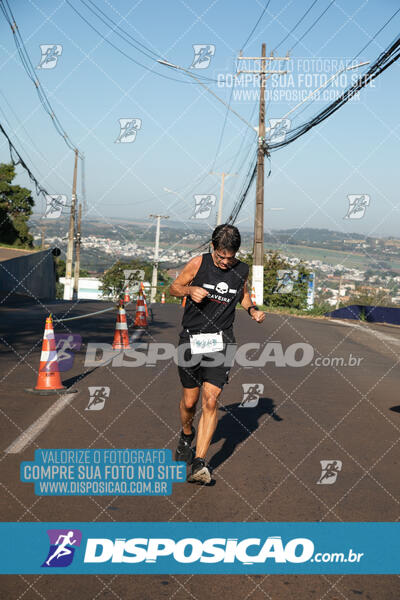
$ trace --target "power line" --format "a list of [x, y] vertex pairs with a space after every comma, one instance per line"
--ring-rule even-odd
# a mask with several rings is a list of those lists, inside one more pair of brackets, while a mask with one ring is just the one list
[[[383, 30], [395, 17], [400, 11], [400, 7], [398, 10], [394, 12], [391, 16], [380, 28], [369, 40], [354, 57], [347, 62], [345, 68], [346, 68], [357, 59], [360, 55], [376, 38]], [[309, 105], [305, 104], [305, 106], [296, 114], [295, 119], [296, 119], [309, 107], [312, 102], [315, 102], [318, 97], [316, 94], [310, 101]], [[334, 83], [332, 79], [326, 87], [326, 89]]]
[[43, 107], [52, 120], [54, 127], [70, 149], [75, 150], [76, 146], [72, 142], [64, 129], [53, 108], [46, 94], [46, 93], [37, 76], [31, 61], [10, 6], [7, 0], [0, 0], [0, 7], [8, 24], [9, 24], [13, 34], [13, 38], [24, 69], [31, 80], [34, 84], [40, 101]]
[[292, 28], [285, 36], [275, 47], [271, 52], [275, 52], [290, 36], [301, 23], [307, 15], [311, 10], [318, 0], [314, 0], [311, 5], [303, 15]]
[[[138, 61], [124, 51], [106, 37], [89, 21], [78, 10], [69, 0], [65, 1], [79, 17], [94, 31], [101, 37], [101, 39], [126, 58], [138, 66], [156, 75], [165, 79], [175, 81], [181, 83], [194, 85], [197, 84], [196, 82], [188, 81], [171, 77], [158, 72], [144, 64]], [[126, 39], [103, 19], [89, 6], [88, 6], [81, 0], [93, 14], [115, 33], [127, 43], [144, 54], [144, 52], [137, 48], [133, 43]], [[201, 76], [199, 78], [209, 81], [218, 81], [216, 80]], [[131, 34], [129, 34], [120, 28], [123, 33], [128, 36]], [[156, 58], [149, 57], [153, 60]]]
[[[43, 175], [35, 164], [27, 150], [25, 149], [23, 144], [15, 131], [13, 131], [13, 134], [23, 152], [29, 159], [31, 163], [42, 178]], [[10, 131], [14, 129], [6, 114], [1, 106], [0, 107], [0, 111], [2, 114], [4, 119], [7, 123], [10, 128]]]
[[227, 109], [226, 107], [225, 115], [222, 128], [217, 146], [215, 155], [211, 168], [211, 170], [213, 170], [215, 166], [216, 161], [218, 157], [222, 143], [226, 127], [228, 114], [231, 106], [232, 97], [233, 93], [234, 85], [232, 82], [231, 92], [230, 93]]
[[[382, 53], [381, 53], [375, 63], [370, 67], [365, 75], [361, 76], [355, 84], [349, 88], [334, 102], [308, 122], [298, 127], [281, 142], [275, 144], [265, 145], [266, 154], [270, 150], [274, 150], [283, 147], [287, 145], [327, 118], [337, 110], [364, 86], [378, 76], [400, 57], [400, 36]], [[242, 189], [240, 196], [231, 213], [230, 220], [233, 223], [236, 219], [242, 207], [256, 175], [256, 160], [253, 159], [254, 167], [250, 177], [248, 177], [246, 187]], [[350, 62], [354, 61], [372, 42], [379, 34], [393, 19], [400, 11], [400, 7], [384, 24], [374, 35], [369, 41], [355, 56]]]
[[243, 45], [241, 49], [244, 50], [244, 49], [248, 43], [257, 27], [264, 15], [266, 11], [267, 10], [271, 0], [268, 0], [261, 14], [251, 31]]
[[315, 20], [311, 25], [296, 42], [289, 50], [289, 53], [298, 45], [309, 32], [319, 21], [334, 3], [335, 1], [336, 0], [332, 0], [330, 3], [324, 10]]
[[[43, 160], [47, 162], [47, 158], [44, 155], [41, 150], [38, 146], [35, 141], [29, 133], [22, 120], [18, 116], [12, 105], [10, 103], [2, 90], [0, 88], [0, 93], [8, 107], [11, 112], [18, 123], [19, 124], [18, 129], [22, 129], [25, 133], [31, 144], [36, 153], [40, 155]], [[14, 133], [15, 137], [17, 135], [15, 131]]]
[[352, 60], [355, 60], [375, 39], [381, 32], [395, 17], [400, 11], [400, 7], [398, 10], [396, 10], [393, 14], [382, 26], [367, 43], [355, 56]]
[[334, 101], [310, 120], [294, 129], [286, 135], [285, 139], [279, 142], [268, 145], [268, 150], [274, 150], [286, 146], [294, 141], [311, 129], [325, 120], [340, 108], [352, 97], [360, 90], [386, 70], [392, 64], [400, 58], [400, 37], [398, 37], [378, 58], [370, 67], [365, 74], [361, 75], [355, 83], [349, 87]]
[[[124, 37], [116, 31], [117, 27], [120, 31], [134, 42], [130, 44], [140, 52], [149, 58], [153, 60], [156, 58], [153, 57], [166, 59], [162, 56], [153, 51], [131, 35], [130, 33], [126, 31], [117, 23], [96, 5], [92, 0], [88, 0], [93, 7], [99, 12], [109, 21], [114, 25], [116, 29], [114, 30], [120, 37], [126, 41]], [[94, 14], [96, 14], [87, 4], [84, 0], [79, 0]], [[109, 27], [108, 23], [99, 17], [97, 17], [101, 20]], [[137, 44], [145, 49], [143, 50], [139, 48], [134, 44]]]
[[[15, 166], [20, 165], [24, 168], [28, 175], [30, 180], [34, 183], [37, 196], [42, 195], [44, 196], [49, 195], [46, 189], [41, 185], [24, 160], [18, 151], [0, 122], [0, 132], [4, 135], [8, 142], [10, 155], [10, 159], [14, 167]], [[16, 160], [15, 155], [17, 158]]]

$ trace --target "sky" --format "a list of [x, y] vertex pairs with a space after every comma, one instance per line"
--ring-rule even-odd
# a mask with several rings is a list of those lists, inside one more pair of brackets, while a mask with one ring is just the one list
[[[96, 218], [111, 224], [111, 218], [147, 219], [150, 214], [162, 214], [182, 223], [187, 232], [193, 231], [194, 195], [214, 195], [219, 202], [221, 172], [231, 173], [225, 180], [223, 220], [227, 219], [238, 198], [256, 150], [258, 117], [258, 76], [237, 77], [233, 90], [231, 83], [239, 63], [249, 71], [260, 67], [252, 60], [236, 61], [241, 49], [244, 57], [260, 57], [262, 42], [279, 57], [290, 51], [290, 61], [275, 61], [275, 69], [287, 69], [287, 75], [273, 75], [266, 83], [266, 119], [282, 119], [288, 111], [340, 69], [362, 61], [372, 61], [398, 36], [400, 12], [362, 52], [358, 54], [398, 8], [397, 0], [317, 0], [292, 34], [291, 30], [313, 3], [309, 1], [213, 0], [200, 3], [189, 0], [149, 1], [96, 0], [8, 0], [34, 68], [68, 137], [85, 157], [86, 219]], [[398, 156], [400, 133], [398, 113], [399, 65], [398, 61], [330, 118], [288, 146], [273, 152], [266, 161], [265, 198], [265, 229], [316, 227], [368, 235], [399, 237]], [[8, 24], [0, 13], [0, 120], [19, 152], [48, 193], [71, 196], [74, 157], [41, 105], [34, 85], [25, 73]], [[289, 117], [288, 130], [306, 121], [335, 99], [330, 95], [306, 102]], [[236, 221], [241, 227], [253, 227], [255, 194], [254, 185]], [[183, 67], [204, 83], [247, 122], [243, 121], [190, 76], [155, 62], [156, 56]], [[365, 66], [342, 74], [324, 93], [338, 95]], [[54, 68], [40, 68], [43, 44], [60, 46]], [[367, 205], [361, 218], [347, 218], [350, 196], [364, 196]], [[120, 140], [120, 119], [136, 119], [137, 131], [123, 144]], [[111, 19], [129, 36], [129, 45], [89, 10], [96, 6], [104, 20]], [[196, 45], [210, 46], [210, 58], [194, 66]], [[8, 145], [4, 138], [0, 139], [0, 162], [9, 161]], [[17, 166], [17, 182], [31, 188], [24, 171]], [[215, 226], [216, 206], [203, 224], [209, 228]], [[82, 164], [78, 163], [78, 196], [82, 198]], [[34, 212], [44, 215], [45, 201], [38, 197]], [[261, 14], [262, 18], [248, 39]], [[315, 25], [310, 26], [327, 9]]]

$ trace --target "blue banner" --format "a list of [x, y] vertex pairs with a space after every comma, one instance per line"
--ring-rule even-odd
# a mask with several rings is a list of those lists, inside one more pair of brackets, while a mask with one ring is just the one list
[[365, 522], [361, 523], [304, 522], [201, 523], [183, 522], [97, 523], [28, 523], [0, 523], [2, 541], [0, 567], [1, 574], [238, 574], [400, 574], [400, 523]]

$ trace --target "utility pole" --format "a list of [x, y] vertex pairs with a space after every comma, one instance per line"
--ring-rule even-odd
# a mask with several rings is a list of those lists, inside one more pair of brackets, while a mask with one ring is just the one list
[[[265, 114], [265, 60], [261, 60], [260, 87], [259, 122], [257, 160], [256, 204], [254, 230], [254, 250], [252, 274], [252, 284], [255, 291], [256, 303], [263, 304], [264, 254], [264, 162]], [[262, 57], [266, 57], [266, 46], [264, 42], [262, 45]]]
[[72, 272], [72, 268], [74, 244], [75, 221], [76, 205], [76, 195], [77, 177], [78, 149], [75, 149], [75, 157], [73, 177], [73, 181], [71, 203], [71, 208], [69, 226], [68, 241], [66, 259], [66, 271], [65, 275], [64, 298], [66, 300], [71, 300], [73, 295]]
[[211, 171], [210, 174], [213, 174], [221, 177], [220, 197], [219, 202], [217, 214], [217, 219], [216, 224], [217, 226], [221, 224], [222, 220], [222, 212], [223, 204], [224, 188], [225, 178], [229, 177], [230, 176], [235, 176], [238, 174], [236, 173], [231, 173], [233, 174], [223, 172], [219, 173]]
[[44, 250], [45, 248], [45, 238], [47, 226], [47, 224], [43, 223], [42, 223], [40, 227], [41, 229], [41, 250]]
[[340, 275], [338, 290], [338, 292], [335, 309], [337, 310], [339, 308], [341, 296], [342, 287], [343, 277], [343, 270]]
[[159, 249], [160, 227], [160, 222], [161, 218], [166, 219], [170, 216], [159, 215], [155, 215], [151, 214], [149, 218], [153, 218], [157, 219], [155, 244], [153, 264], [152, 279], [151, 286], [150, 303], [155, 301], [157, 286], [158, 267]]
[[260, 61], [260, 70], [239, 70], [238, 73], [251, 73], [260, 75], [259, 125], [258, 130], [257, 169], [256, 200], [254, 231], [254, 242], [252, 276], [252, 286], [255, 288], [256, 304], [263, 304], [264, 258], [264, 157], [266, 152], [265, 147], [265, 83], [268, 78], [274, 74], [285, 74], [287, 71], [266, 68], [266, 62], [289, 60], [289, 56], [283, 57], [266, 56], [266, 44], [262, 43], [261, 57], [247, 57], [239, 56], [237, 60]]
[[80, 202], [78, 209], [77, 229], [76, 233], [75, 250], [74, 280], [73, 297], [74, 300], [78, 299], [79, 282], [80, 264], [80, 257], [81, 235], [81, 223], [82, 209], [82, 205]]

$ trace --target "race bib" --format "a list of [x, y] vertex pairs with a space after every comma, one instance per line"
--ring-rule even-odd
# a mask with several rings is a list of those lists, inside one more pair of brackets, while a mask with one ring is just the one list
[[208, 353], [213, 352], [218, 352], [223, 350], [224, 345], [223, 343], [222, 332], [217, 333], [202, 333], [198, 334], [190, 335], [190, 345], [192, 354]]

